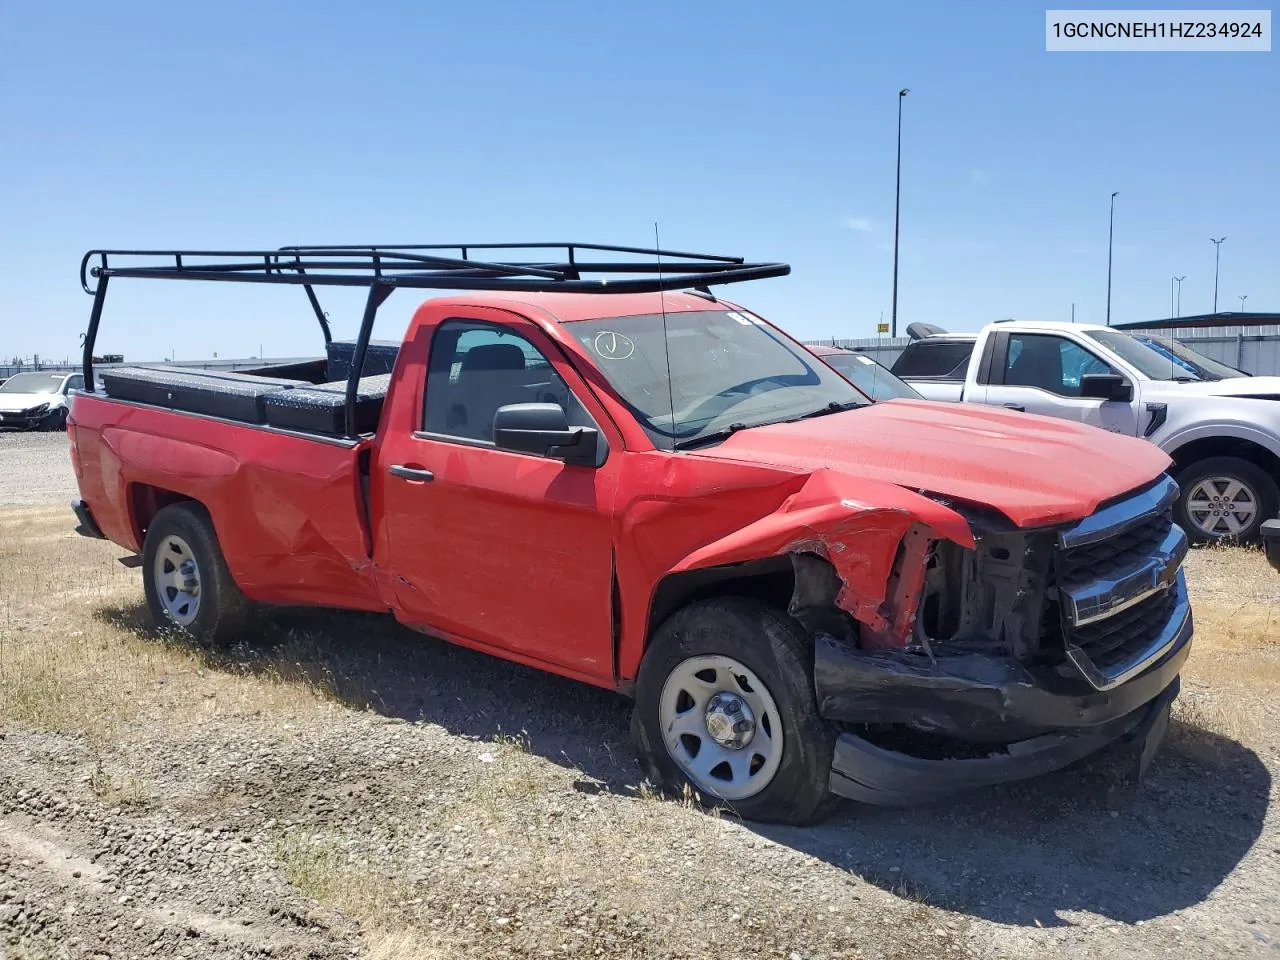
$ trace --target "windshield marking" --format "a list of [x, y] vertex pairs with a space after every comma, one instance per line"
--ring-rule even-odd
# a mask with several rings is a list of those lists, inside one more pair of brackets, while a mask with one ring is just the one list
[[606, 360], [625, 360], [630, 358], [635, 350], [635, 344], [630, 338], [622, 334], [611, 331], [602, 331], [596, 335], [593, 341], [593, 348], [597, 355]]

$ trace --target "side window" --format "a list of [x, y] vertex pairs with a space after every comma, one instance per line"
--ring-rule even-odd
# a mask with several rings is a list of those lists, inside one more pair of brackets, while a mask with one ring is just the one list
[[968, 361], [974, 347], [973, 343], [963, 341], [923, 340], [909, 345], [893, 366], [892, 372], [900, 377], [909, 377], [964, 381], [967, 371]]
[[1110, 366], [1076, 343], [1058, 336], [1039, 334], [1010, 333], [1004, 378], [1004, 385], [1034, 387], [1062, 396], [1079, 397], [1081, 377], [1088, 374], [1105, 374], [1114, 372]]
[[492, 443], [494, 414], [504, 405], [529, 402], [556, 403], [564, 409], [570, 426], [595, 426], [593, 420], [543, 354], [528, 340], [501, 327], [478, 322], [451, 319], [440, 325], [432, 340], [424, 402], [423, 429], [426, 433]]
[[84, 387], [84, 379], [82, 375], [76, 375], [69, 379], [65, 392], [69, 393], [73, 390], [82, 390]]

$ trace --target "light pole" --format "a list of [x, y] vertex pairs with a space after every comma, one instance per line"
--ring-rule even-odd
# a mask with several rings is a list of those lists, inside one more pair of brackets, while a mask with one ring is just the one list
[[900, 196], [901, 162], [902, 102], [910, 90], [904, 87], [898, 94], [897, 160], [896, 167], [894, 248], [891, 323], [891, 336], [897, 338], [897, 315], [899, 251]]
[[1210, 238], [1211, 242], [1215, 244], [1215, 274], [1214, 289], [1213, 312], [1215, 315], [1218, 311], [1218, 286], [1220, 255], [1220, 244], [1227, 238], [1224, 236], [1218, 239]]
[[1108, 254], [1107, 292], [1106, 305], [1106, 325], [1110, 327], [1111, 309], [1112, 267], [1112, 258], [1114, 223], [1114, 201], [1119, 191], [1111, 193]]
[[1245, 300], [1247, 300], [1247, 295], [1241, 295], [1237, 298], [1241, 300], [1241, 313], [1244, 313], [1245, 309]]
[[1174, 317], [1176, 318], [1180, 317], [1180, 300], [1181, 282], [1185, 279], [1185, 275], [1174, 277], [1173, 279], [1176, 285], [1176, 291], [1174, 313]]

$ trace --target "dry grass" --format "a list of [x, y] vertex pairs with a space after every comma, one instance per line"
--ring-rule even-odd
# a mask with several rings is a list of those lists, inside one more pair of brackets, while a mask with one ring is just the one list
[[148, 807], [152, 801], [152, 792], [141, 778], [131, 772], [116, 774], [104, 769], [100, 761], [89, 782], [90, 789], [103, 806], [110, 808], [121, 807]]
[[1177, 703], [1177, 715], [1188, 725], [1252, 745], [1260, 745], [1268, 711], [1274, 710], [1280, 690], [1280, 576], [1268, 566], [1261, 552], [1222, 548], [1209, 548], [1193, 551], [1187, 562], [1187, 573], [1197, 630], [1192, 655], [1184, 674], [1184, 695]]
[[332, 838], [296, 833], [285, 836], [277, 844], [276, 859], [289, 882], [302, 893], [358, 922], [363, 932], [367, 955], [373, 960], [432, 960], [453, 954], [427, 938], [407, 920], [398, 904], [410, 898], [392, 882], [360, 867], [339, 843]]
[[300, 683], [279, 673], [251, 676], [209, 668], [201, 654], [183, 643], [147, 635], [135, 613], [142, 594], [138, 573], [113, 562], [124, 552], [114, 545], [75, 536], [68, 510], [54, 508], [0, 510], [0, 721], [23, 727], [82, 734], [98, 744], [111, 744], [128, 724], [146, 716], [161, 717], [167, 726], [206, 723], [211, 717], [277, 711], [298, 712], [316, 709], [324, 700], [323, 685]]

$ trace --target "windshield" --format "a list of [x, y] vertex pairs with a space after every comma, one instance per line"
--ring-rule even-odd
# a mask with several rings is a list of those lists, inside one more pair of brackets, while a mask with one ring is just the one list
[[875, 401], [882, 401], [897, 398], [924, 399], [917, 391], [867, 355], [855, 353], [826, 354], [822, 359]]
[[1150, 379], [1169, 381], [1211, 381], [1246, 376], [1242, 372], [1200, 354], [1174, 339], [1145, 334], [1133, 334], [1117, 331], [1089, 331], [1087, 336], [1111, 349]]
[[801, 346], [749, 313], [734, 311], [671, 312], [664, 319], [661, 313], [575, 322], [565, 328], [577, 339], [659, 448], [670, 449], [715, 439], [722, 432], [866, 405], [868, 399]]
[[52, 374], [37, 372], [15, 374], [0, 386], [0, 393], [51, 394], [58, 392], [66, 375], [61, 373]]

